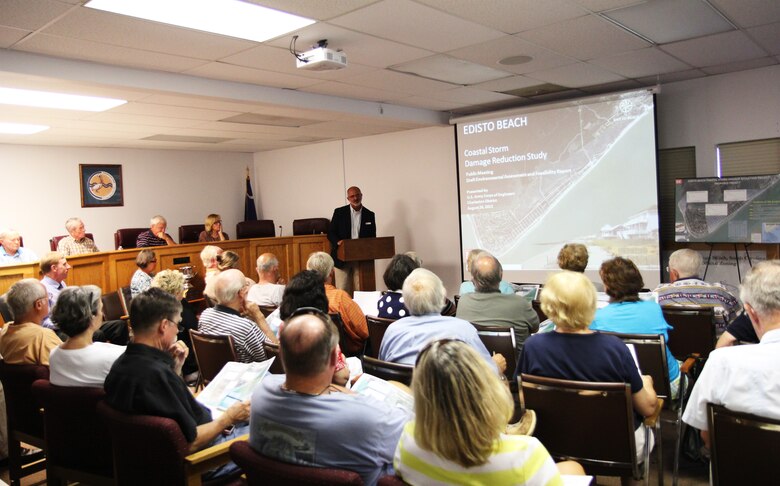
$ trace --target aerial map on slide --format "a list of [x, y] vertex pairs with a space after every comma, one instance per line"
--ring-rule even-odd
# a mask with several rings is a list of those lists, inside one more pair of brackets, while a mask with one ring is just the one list
[[681, 179], [676, 181], [676, 203], [675, 238], [677, 242], [780, 243], [780, 175], [763, 175], [717, 178]]
[[464, 250], [482, 247], [500, 258], [506, 269], [553, 269], [558, 250], [566, 242], [579, 241], [589, 245], [595, 265], [615, 254], [632, 258], [640, 266], [658, 266], [658, 233], [653, 100], [650, 93], [632, 93], [621, 98], [504, 118], [489, 119], [476, 126], [462, 125], [459, 129], [458, 147], [460, 155], [461, 212]]

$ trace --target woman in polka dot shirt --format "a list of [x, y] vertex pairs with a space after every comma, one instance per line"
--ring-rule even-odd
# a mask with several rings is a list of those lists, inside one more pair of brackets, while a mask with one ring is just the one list
[[397, 319], [408, 316], [409, 312], [404, 305], [401, 289], [406, 278], [411, 272], [420, 266], [413, 259], [404, 254], [397, 254], [392, 259], [390, 263], [384, 272], [383, 279], [388, 291], [384, 292], [377, 303], [378, 317], [392, 319]]

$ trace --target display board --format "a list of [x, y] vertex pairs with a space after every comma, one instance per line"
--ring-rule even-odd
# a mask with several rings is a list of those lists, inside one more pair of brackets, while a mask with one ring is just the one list
[[490, 251], [502, 262], [506, 281], [543, 282], [550, 272], [557, 270], [557, 253], [565, 243], [579, 242], [588, 246], [590, 257], [587, 274], [595, 280], [601, 262], [614, 256], [630, 258], [640, 267], [647, 287], [655, 286], [660, 279], [659, 254], [654, 96], [649, 91], [637, 91], [473, 116], [456, 120], [462, 249], [464, 255], [474, 247]]
[[680, 242], [737, 243], [780, 243], [780, 175], [773, 175], [712, 178], [678, 179], [676, 183], [675, 241]]

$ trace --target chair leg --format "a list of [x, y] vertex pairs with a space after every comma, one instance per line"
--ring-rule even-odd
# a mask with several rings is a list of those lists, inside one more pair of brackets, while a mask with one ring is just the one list
[[658, 482], [658, 486], [663, 486], [664, 482], [663, 452], [662, 449], [662, 434], [661, 425], [662, 421], [659, 419], [656, 424], [655, 435], [656, 438], [655, 443], [657, 458]]
[[673, 486], [677, 486], [678, 482], [678, 475], [680, 454], [682, 435], [682, 415], [685, 404], [685, 400], [687, 392], [687, 378], [685, 374], [681, 372], [680, 383], [678, 394], [678, 399], [679, 401], [677, 409], [676, 432], [675, 449], [673, 461]]
[[21, 472], [22, 467], [21, 446], [20, 441], [12, 438], [9, 430], [8, 447], [9, 454], [8, 458], [9, 470], [9, 478], [10, 486], [20, 486]]
[[644, 426], [645, 440], [642, 453], [643, 461], [643, 482], [645, 486], [649, 486], [649, 476], [650, 458], [649, 449], [650, 429], [648, 426]]

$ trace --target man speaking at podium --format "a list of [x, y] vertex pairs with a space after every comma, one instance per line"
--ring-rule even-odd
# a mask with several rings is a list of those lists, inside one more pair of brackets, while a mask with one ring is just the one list
[[375, 213], [362, 206], [362, 193], [358, 187], [352, 186], [347, 191], [347, 197], [349, 204], [335, 209], [330, 224], [328, 235], [331, 245], [331, 252], [335, 265], [335, 286], [351, 294], [356, 286], [354, 282], [357, 277], [357, 262], [345, 262], [337, 258], [337, 250], [342, 241], [347, 239], [366, 238], [376, 237]]

